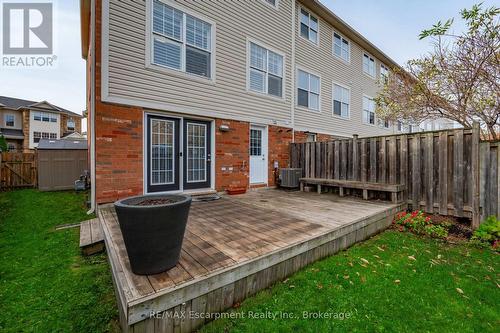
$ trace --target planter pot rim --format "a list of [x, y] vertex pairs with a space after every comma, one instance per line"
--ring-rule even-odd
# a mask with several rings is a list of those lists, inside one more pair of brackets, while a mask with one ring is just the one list
[[[167, 207], [180, 205], [184, 203], [192, 200], [191, 196], [180, 194], [149, 194], [145, 195], [140, 195], [128, 197], [117, 201], [114, 204], [115, 207], [140, 208], [141, 209], [151, 209], [161, 207]], [[156, 199], [154, 198], [160, 199], [164, 198], [168, 199], [171, 198], [180, 199], [173, 203], [162, 204], [152, 205], [135, 205], [126, 202], [131, 201], [143, 199], [147, 200], [148, 199]]]

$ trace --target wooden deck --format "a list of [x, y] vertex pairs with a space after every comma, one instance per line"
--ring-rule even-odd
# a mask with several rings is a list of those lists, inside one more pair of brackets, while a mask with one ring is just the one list
[[81, 222], [80, 227], [80, 243], [79, 245], [83, 255], [88, 256], [100, 252], [104, 250], [104, 237], [101, 225], [99, 219], [95, 218], [93, 219]]
[[365, 201], [354, 198], [341, 198], [335, 195], [271, 190], [260, 190], [237, 196], [225, 196], [220, 200], [208, 202], [193, 202], [191, 209], [179, 264], [169, 271], [157, 275], [141, 276], [132, 274], [114, 209], [110, 207], [100, 207], [99, 214], [102, 224], [120, 310], [120, 320], [123, 331], [169, 332], [178, 324], [181, 332], [188, 332], [203, 324], [204, 320], [196, 319], [179, 322], [169, 318], [153, 319], [152, 315], [164, 311], [168, 313], [190, 310], [206, 313], [219, 312], [320, 258], [336, 252], [381, 230], [389, 224], [394, 214], [402, 209], [404, 205], [378, 201]]

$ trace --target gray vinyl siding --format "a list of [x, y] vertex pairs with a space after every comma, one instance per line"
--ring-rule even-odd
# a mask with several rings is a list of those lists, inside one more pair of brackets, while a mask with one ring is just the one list
[[[184, 109], [188, 113], [206, 115], [207, 113], [215, 117], [234, 119], [256, 119], [268, 124], [276, 120], [281, 125], [290, 124], [291, 118], [291, 38], [292, 1], [279, 1], [279, 11], [259, 0], [251, 1], [177, 1], [178, 4], [215, 22], [216, 27], [215, 56], [215, 82], [198, 78], [193, 78], [184, 73], [174, 74], [146, 67], [146, 43], [146, 1], [127, 1], [111, 0], [109, 6], [109, 22], [108, 95], [112, 98], [127, 98], [138, 102], [145, 101], [165, 106], [163, 110], [170, 111], [168, 105]], [[247, 38], [258, 41], [284, 54], [284, 75], [283, 98], [274, 98], [247, 91]]]
[[[321, 91], [320, 102], [321, 112], [315, 112], [299, 107], [295, 107], [295, 127], [302, 129], [308, 129], [315, 132], [331, 133], [344, 136], [351, 136], [358, 133], [360, 136], [388, 134], [393, 133], [393, 127], [386, 129], [373, 125], [364, 124], [362, 119], [363, 95], [375, 97], [379, 88], [377, 81], [380, 74], [380, 61], [375, 58], [376, 77], [373, 79], [363, 72], [363, 49], [351, 41], [348, 36], [343, 36], [350, 41], [350, 64], [333, 55], [333, 34], [334, 28], [316, 15], [319, 21], [319, 47], [300, 36], [300, 9], [304, 8], [314, 15], [308, 8], [297, 2], [296, 16], [295, 61], [297, 66], [320, 75], [321, 79]], [[350, 119], [344, 119], [333, 116], [333, 82], [350, 88]]]

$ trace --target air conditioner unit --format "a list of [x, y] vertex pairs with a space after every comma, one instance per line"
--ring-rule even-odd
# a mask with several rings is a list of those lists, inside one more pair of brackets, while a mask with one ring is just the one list
[[298, 168], [282, 168], [280, 171], [280, 181], [281, 179], [280, 185], [281, 187], [290, 188], [298, 188], [299, 186], [299, 180], [302, 176], [302, 169]]

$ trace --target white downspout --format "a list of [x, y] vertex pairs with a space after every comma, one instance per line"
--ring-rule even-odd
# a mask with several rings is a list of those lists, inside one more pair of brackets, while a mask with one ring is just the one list
[[292, 0], [292, 19], [291, 26], [292, 30], [291, 49], [291, 114], [292, 136], [292, 143], [296, 142], [295, 141], [295, 31], [296, 9], [296, 4], [295, 0]]
[[90, 48], [91, 56], [90, 81], [91, 79], [90, 85], [90, 167], [91, 189], [91, 205], [90, 209], [86, 214], [93, 214], [96, 210], [96, 200], [95, 169], [95, 81], [96, 59], [95, 36], [96, 13], [95, 12], [95, 0], [91, 0], [91, 27]]

